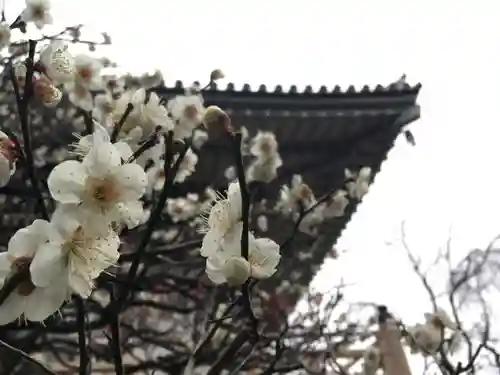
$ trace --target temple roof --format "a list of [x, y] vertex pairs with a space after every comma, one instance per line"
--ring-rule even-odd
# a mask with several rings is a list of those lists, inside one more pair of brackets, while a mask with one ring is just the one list
[[[263, 84], [254, 92], [247, 84], [239, 91], [234, 90], [234, 85], [230, 83], [223, 91], [215, 85], [203, 93], [207, 104], [215, 104], [226, 110], [231, 116], [234, 124], [244, 126], [253, 134], [260, 130], [272, 131], [276, 136], [279, 143], [279, 151], [284, 161], [284, 165], [279, 174], [278, 183], [286, 182], [294, 173], [301, 173], [318, 194], [327, 191], [346, 167], [355, 168], [359, 166], [375, 164], [384, 159], [390, 145], [401, 128], [418, 117], [415, 104], [421, 85], [395, 84], [387, 86], [378, 85], [371, 90], [367, 85], [357, 92], [352, 85], [344, 91], [338, 86], [329, 91], [324, 86], [314, 92], [310, 86], [300, 93], [294, 85], [286, 93], [280, 85], [270, 92]], [[213, 186], [223, 186], [227, 183], [223, 175], [225, 168], [231, 164], [230, 148], [226, 141], [219, 139], [211, 139], [204, 147], [208, 151], [200, 161], [198, 171], [189, 181], [189, 189], [198, 190], [209, 181]], [[158, 89], [158, 95], [169, 96], [183, 92], [182, 82], [178, 82], [175, 87]], [[392, 131], [397, 128], [397, 134]]]

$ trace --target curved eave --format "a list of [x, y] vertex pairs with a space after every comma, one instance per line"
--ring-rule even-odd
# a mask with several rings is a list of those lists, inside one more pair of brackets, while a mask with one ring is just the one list
[[[347, 110], [352, 109], [365, 110], [387, 108], [404, 108], [415, 104], [415, 103], [422, 84], [411, 86], [405, 83], [392, 84], [387, 86], [377, 85], [374, 89], [366, 85], [358, 91], [354, 86], [349, 86], [346, 90], [337, 85], [332, 91], [323, 86], [314, 92], [310, 85], [300, 93], [295, 85], [285, 92], [281, 86], [277, 86], [271, 91], [267, 89], [265, 85], [261, 85], [257, 90], [253, 91], [249, 84], [245, 84], [241, 90], [236, 90], [234, 84], [230, 83], [223, 89], [219, 88], [215, 83], [202, 93], [207, 104], [216, 104], [224, 108], [241, 109], [268, 109], [272, 110], [292, 108], [306, 110], [320, 110], [324, 109], [335, 110], [340, 109]], [[161, 96], [166, 97], [183, 93], [186, 87], [179, 81], [172, 87], [159, 87], [154, 90]]]

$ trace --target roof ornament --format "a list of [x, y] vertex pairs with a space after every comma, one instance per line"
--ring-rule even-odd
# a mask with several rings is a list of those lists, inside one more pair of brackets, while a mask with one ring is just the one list
[[392, 84], [396, 90], [403, 90], [407, 87], [406, 74], [402, 74], [402, 76]]

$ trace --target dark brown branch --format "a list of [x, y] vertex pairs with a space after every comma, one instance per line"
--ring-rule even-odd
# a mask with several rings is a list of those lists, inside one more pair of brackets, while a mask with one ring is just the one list
[[36, 360], [26, 353], [12, 346], [1, 340], [0, 341], [0, 347], [2, 347], [22, 357], [29, 362], [33, 364], [45, 374], [50, 375], [57, 375], [57, 374]]
[[36, 41], [30, 40], [29, 43], [29, 53], [26, 63], [27, 69], [25, 79], [25, 85], [22, 99], [21, 97], [17, 83], [17, 78], [12, 70], [11, 74], [12, 82], [16, 95], [16, 99], [23, 138], [24, 148], [24, 152], [26, 160], [26, 167], [29, 179], [37, 201], [38, 210], [44, 220], [49, 220], [49, 216], [35, 171], [34, 160], [31, 139], [31, 132], [29, 122], [29, 104], [33, 94], [34, 57], [36, 48]]
[[80, 358], [79, 367], [79, 375], [87, 375], [91, 373], [91, 364], [87, 350], [87, 347], [85, 333], [85, 309], [83, 299], [79, 296], [75, 296], [74, 299], [77, 311], [78, 337], [78, 342]]

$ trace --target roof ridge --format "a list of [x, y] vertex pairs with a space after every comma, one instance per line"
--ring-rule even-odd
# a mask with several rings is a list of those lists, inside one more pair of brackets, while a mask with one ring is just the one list
[[[236, 89], [237, 85], [232, 82], [227, 83], [224, 88], [214, 82], [207, 88], [206, 92], [227, 92], [266, 95], [288, 95], [306, 96], [313, 95], [330, 96], [351, 95], [356, 96], [384, 94], [418, 94], [421, 87], [421, 83], [411, 85], [403, 81], [398, 81], [385, 85], [378, 84], [373, 87], [365, 84], [358, 90], [353, 84], [346, 87], [337, 84], [330, 90], [325, 84], [315, 90], [312, 85], [305, 86], [304, 90], [299, 91], [297, 85], [291, 85], [286, 91], [282, 85], [268, 86], [264, 84], [260, 84], [257, 88], [253, 87], [248, 83], [241, 84], [241, 89]], [[179, 80], [173, 85], [160, 86], [154, 90], [160, 92], [178, 91], [186, 89], [190, 86]]]

